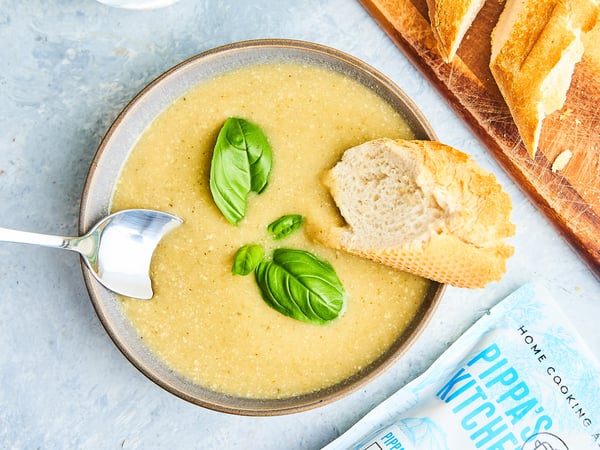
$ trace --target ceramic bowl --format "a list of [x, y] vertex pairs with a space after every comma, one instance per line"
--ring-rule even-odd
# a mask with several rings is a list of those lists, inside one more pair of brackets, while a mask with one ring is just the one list
[[[235, 43], [205, 52], [181, 63], [159, 77], [142, 90], [124, 109], [107, 132], [91, 165], [84, 189], [80, 212], [80, 232], [84, 232], [109, 212], [111, 196], [122, 166], [143, 131], [163, 110], [192, 87], [225, 72], [251, 65], [278, 62], [296, 62], [324, 67], [341, 73], [367, 86], [383, 98], [405, 117], [418, 139], [436, 139], [432, 128], [410, 99], [390, 80], [364, 62], [337, 50], [308, 42], [270, 39]], [[444, 290], [444, 285], [432, 283], [424, 303], [403, 335], [379, 358], [367, 367], [341, 383], [313, 393], [290, 398], [263, 400], [234, 397], [210, 390], [193, 383], [171, 370], [148, 349], [124, 314], [119, 299], [96, 282], [85, 265], [81, 265], [85, 282], [94, 307], [101, 322], [116, 345], [129, 361], [151, 380], [174, 395], [200, 406], [223, 412], [244, 415], [273, 415], [297, 412], [328, 403], [345, 396], [376, 377], [396, 362], [414, 343], [435, 311]]]

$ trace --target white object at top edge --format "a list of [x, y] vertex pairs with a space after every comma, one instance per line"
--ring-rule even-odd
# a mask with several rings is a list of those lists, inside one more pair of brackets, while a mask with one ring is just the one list
[[155, 9], [165, 7], [174, 4], [179, 0], [96, 0], [101, 3], [109, 6], [127, 9], [136, 10]]

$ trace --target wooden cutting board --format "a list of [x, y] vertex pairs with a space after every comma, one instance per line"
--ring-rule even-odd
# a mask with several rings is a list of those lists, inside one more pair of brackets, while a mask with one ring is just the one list
[[[600, 44], [600, 25], [588, 34], [585, 57], [576, 67], [565, 106], [559, 111], [546, 118], [543, 124], [540, 145], [535, 160], [531, 159], [522, 143], [509, 111], [495, 83], [488, 66], [490, 53], [490, 35], [504, 4], [498, 0], [488, 0], [466, 35], [453, 64], [446, 64], [440, 57], [430, 28], [425, 0], [358, 0], [420, 71], [441, 93], [457, 113], [469, 126], [499, 163], [588, 264], [592, 271], [600, 278]], [[552, 172], [552, 164], [557, 156], [567, 148], [574, 154], [563, 170]]]

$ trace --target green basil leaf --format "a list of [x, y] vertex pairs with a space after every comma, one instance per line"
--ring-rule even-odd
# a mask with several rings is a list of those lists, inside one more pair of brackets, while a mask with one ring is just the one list
[[264, 259], [264, 250], [260, 245], [252, 244], [247, 244], [238, 249], [234, 257], [234, 261], [232, 267], [232, 273], [235, 275], [247, 275], [254, 270], [259, 263]]
[[268, 183], [272, 165], [272, 149], [262, 130], [256, 125], [244, 119], [236, 118], [228, 118], [218, 134], [212, 157], [210, 172], [210, 190], [216, 205], [230, 223], [236, 225], [246, 215], [247, 197], [250, 192], [262, 193]]
[[304, 221], [304, 216], [297, 214], [289, 214], [281, 217], [268, 225], [267, 229], [275, 240], [278, 240], [286, 237], [301, 227]]
[[338, 317], [344, 310], [347, 296], [340, 280], [330, 264], [307, 251], [282, 248], [278, 248], [273, 253], [272, 260], [264, 260], [256, 266], [255, 277], [263, 298], [268, 305], [283, 314], [301, 321], [316, 324], [324, 324]]

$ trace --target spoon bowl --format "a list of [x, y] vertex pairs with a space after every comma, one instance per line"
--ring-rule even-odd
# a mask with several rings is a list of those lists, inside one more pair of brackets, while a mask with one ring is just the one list
[[152, 256], [156, 247], [165, 234], [182, 223], [182, 219], [167, 213], [145, 209], [130, 209], [117, 212], [107, 216], [94, 225], [88, 233], [79, 237], [64, 237], [0, 228], [0, 241], [32, 244], [78, 252], [94, 277], [106, 288], [118, 294], [141, 299], [149, 299], [153, 297], [152, 283], [149, 274]]

